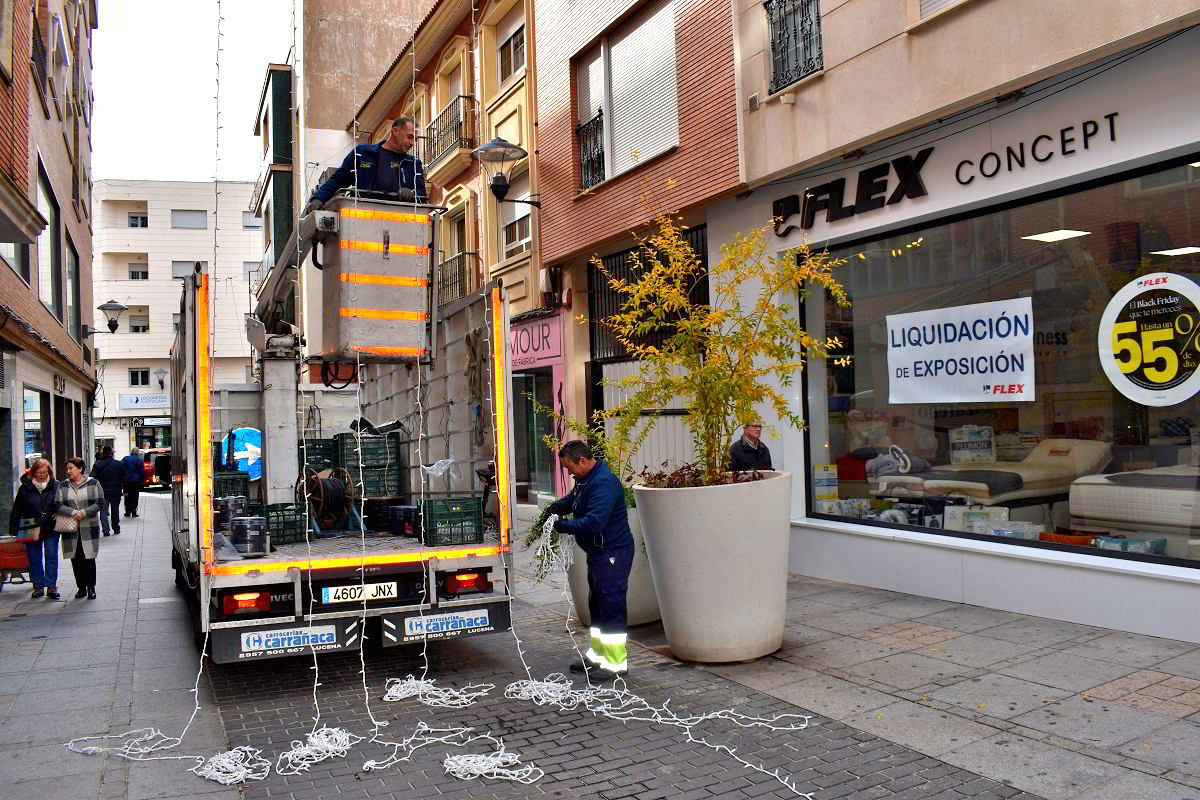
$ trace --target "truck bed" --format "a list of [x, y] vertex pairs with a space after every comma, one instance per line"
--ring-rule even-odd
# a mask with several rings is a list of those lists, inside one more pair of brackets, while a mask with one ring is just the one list
[[466, 548], [496, 547], [500, 544], [499, 537], [486, 537], [482, 544], [452, 545], [437, 547], [426, 547], [416, 538], [387, 535], [381, 536], [369, 533], [364, 537], [353, 534], [344, 537], [330, 538], [314, 538], [307, 542], [276, 545], [276, 549], [267, 557], [240, 559], [217, 559], [217, 564], [267, 564], [280, 562], [314, 560], [322, 559], [356, 557], [361, 555], [372, 556], [397, 553], [414, 553], [427, 552], [431, 554], [460, 550]]

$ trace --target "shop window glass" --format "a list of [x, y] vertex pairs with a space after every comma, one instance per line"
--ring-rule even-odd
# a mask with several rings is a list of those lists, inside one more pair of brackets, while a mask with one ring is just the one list
[[1200, 409], [1200, 182], [1188, 180], [1188, 168], [1170, 167], [1117, 182], [835, 250], [853, 303], [844, 308], [817, 294], [806, 298], [802, 312], [809, 332], [841, 342], [827, 359], [807, 371], [810, 515], [880, 525], [900, 525], [960, 536], [1084, 550], [1094, 554], [1200, 563]]

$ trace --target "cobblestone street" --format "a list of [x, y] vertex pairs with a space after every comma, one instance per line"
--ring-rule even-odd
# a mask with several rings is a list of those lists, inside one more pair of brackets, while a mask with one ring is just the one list
[[[783, 733], [708, 722], [702, 735], [789, 777], [817, 800], [962, 800], [967, 797], [1066, 800], [1192, 800], [1200, 796], [1200, 717], [1193, 708], [1200, 647], [794, 576], [789, 588], [789, 626], [782, 651], [750, 664], [697, 667], [672, 660], [658, 625], [634, 629], [629, 690], [685, 716], [732, 707], [745, 714], [812, 713], [808, 729]], [[68, 753], [60, 745], [68, 739], [153, 725], [177, 734], [191, 714], [196, 661], [183, 599], [173, 585], [167, 557], [167, 498], [150, 494], [140, 519], [127, 521], [123, 535], [103, 540], [98, 601], [34, 602], [20, 584], [0, 592], [0, 666], [6, 679], [0, 698], [0, 772], [5, 798], [174, 798], [461, 797], [728, 798], [793, 796], [781, 784], [660, 724], [612, 720], [503, 698], [503, 688], [525, 675], [512, 634], [448, 641], [429, 648], [430, 676], [451, 687], [482, 681], [497, 685], [486, 698], [462, 710], [430, 709], [413, 700], [381, 702], [386, 679], [421, 672], [420, 649], [367, 647], [365, 695], [358, 653], [330, 654], [320, 659], [320, 722], [369, 736], [368, 699], [386, 740], [404, 740], [421, 720], [432, 725], [465, 725], [502, 737], [509, 749], [547, 772], [537, 784], [522, 786], [484, 780], [464, 782], [444, 774], [441, 762], [450, 747], [430, 747], [395, 767], [367, 773], [362, 764], [389, 755], [390, 748], [366, 741], [304, 773], [228, 789], [187, 774], [191, 760], [142, 763]], [[201, 683], [201, 709], [179, 753], [207, 755], [243, 743], [260, 748], [271, 761], [312, 727], [312, 661], [300, 658], [210, 667]], [[572, 653], [560, 580], [532, 584], [527, 553], [522, 552], [515, 622], [533, 677], [564, 671]]]

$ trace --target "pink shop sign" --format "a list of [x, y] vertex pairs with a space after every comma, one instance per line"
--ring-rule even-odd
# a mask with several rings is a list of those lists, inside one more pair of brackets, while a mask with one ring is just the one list
[[560, 363], [563, 357], [561, 316], [556, 315], [552, 317], [536, 319], [514, 325], [510, 332], [510, 351], [512, 368], [516, 370]]

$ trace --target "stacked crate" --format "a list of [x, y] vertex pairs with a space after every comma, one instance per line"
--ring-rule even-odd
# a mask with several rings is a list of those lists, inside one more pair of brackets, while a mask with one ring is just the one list
[[299, 450], [299, 461], [304, 468], [320, 472], [338, 465], [338, 443], [333, 439], [307, 439], [301, 443]]
[[356, 496], [366, 499], [398, 497], [406, 491], [405, 471], [399, 434], [395, 433], [379, 436], [345, 433], [334, 435], [337, 463], [346, 469], [356, 487]]

